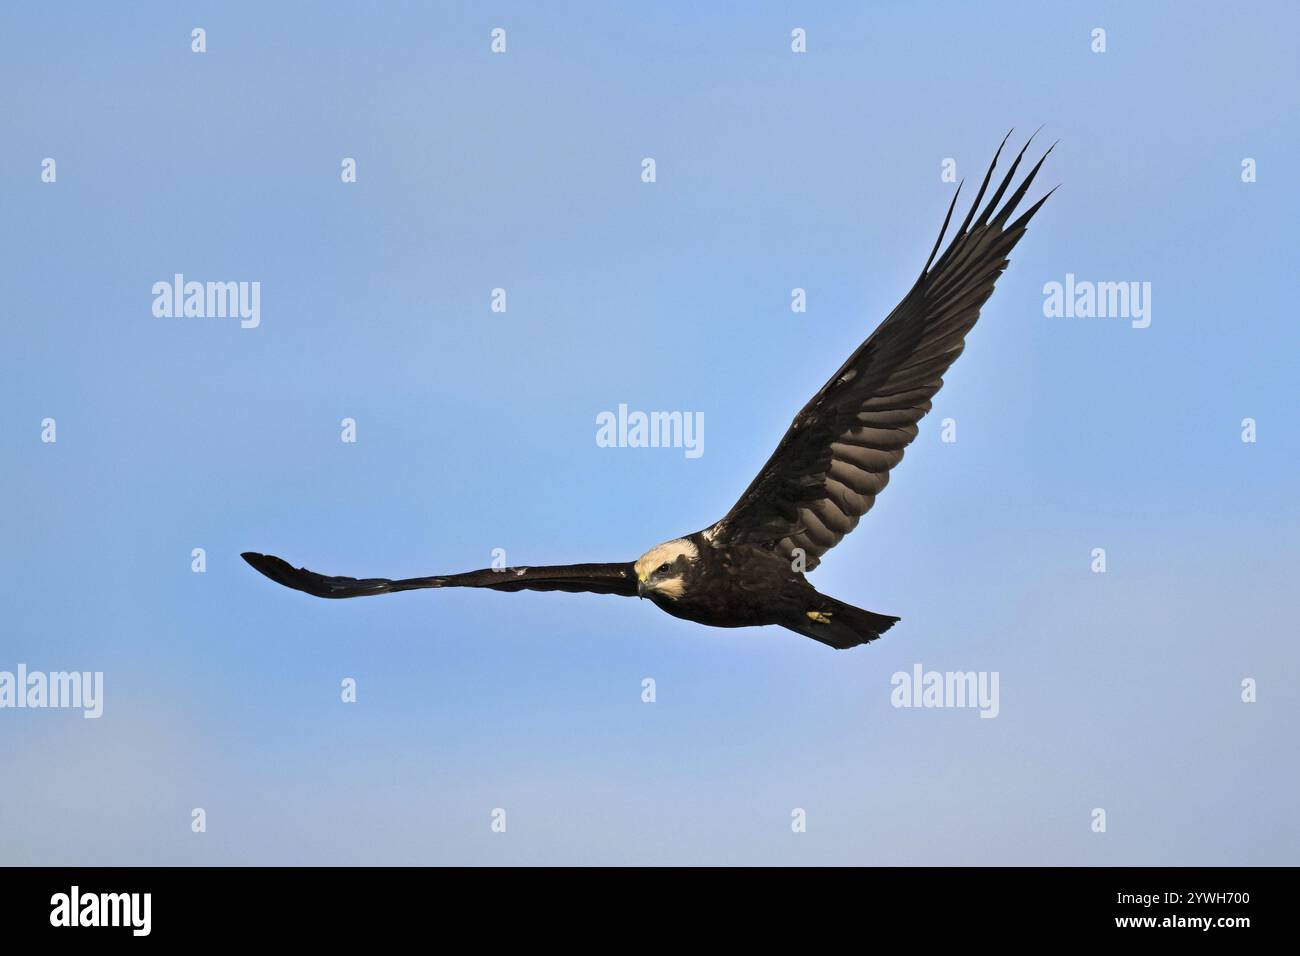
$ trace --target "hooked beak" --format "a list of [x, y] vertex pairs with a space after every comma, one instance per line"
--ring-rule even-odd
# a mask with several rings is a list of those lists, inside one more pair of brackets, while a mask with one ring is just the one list
[[647, 590], [645, 580], [639, 580], [637, 586], [637, 594], [639, 598], [644, 599], [646, 590]]

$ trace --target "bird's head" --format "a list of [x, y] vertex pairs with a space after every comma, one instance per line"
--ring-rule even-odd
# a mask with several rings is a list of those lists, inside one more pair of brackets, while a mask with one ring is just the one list
[[699, 555], [696, 545], [685, 539], [675, 539], [656, 546], [648, 551], [636, 561], [634, 567], [638, 583], [638, 595], [643, 596], [661, 597], [675, 600], [681, 598], [686, 590], [686, 582], [693, 564]]

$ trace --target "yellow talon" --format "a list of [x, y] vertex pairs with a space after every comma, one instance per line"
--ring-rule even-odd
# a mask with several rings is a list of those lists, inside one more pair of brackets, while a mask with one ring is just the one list
[[832, 616], [830, 612], [813, 611], [809, 611], [805, 614], [812, 622], [823, 624], [829, 624]]

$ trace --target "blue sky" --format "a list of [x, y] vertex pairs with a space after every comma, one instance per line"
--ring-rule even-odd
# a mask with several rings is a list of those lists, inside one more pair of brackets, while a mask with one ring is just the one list
[[[1295, 242], [1298, 76], [1295, 7], [1193, 4], [983, 5], [674, 3], [636, 11], [591, 4], [233, 5], [12, 7], [0, 13], [0, 78], [9, 94], [0, 166], [5, 338], [0, 379], [5, 603], [0, 669], [104, 671], [105, 714], [0, 709], [0, 863], [775, 863], [1296, 864], [1297, 591]], [[1043, 124], [1042, 146], [1060, 138], [1040, 183], [1063, 185], [1032, 225], [886, 493], [811, 578], [822, 592], [903, 619], [880, 643], [838, 653], [779, 629], [710, 631], [617, 597], [446, 591], [329, 603], [275, 587], [242, 564], [240, 550], [263, 550], [328, 573], [405, 576], [485, 567], [499, 547], [517, 564], [626, 559], [721, 517], [764, 461], [794, 413], [899, 299], [924, 262], [954, 187], [939, 178], [943, 159], [977, 179], [1008, 127], [1015, 143]], [[1000, 673], [1000, 714], [892, 708], [890, 675], [914, 666]], [[179, 271], [191, 279], [261, 282], [261, 325], [153, 316], [151, 288]], [[618, 407], [703, 412], [706, 452], [597, 447], [595, 415]], [[1043, 285], [1065, 278], [1152, 283], [1152, 323], [1044, 317]], [[791, 28], [807, 29], [808, 53], [790, 52]], [[341, 158], [357, 159], [358, 182], [340, 182]], [[489, 53], [492, 28], [507, 30], [507, 53]], [[357, 680], [358, 702], [339, 702], [342, 678]], [[207, 29], [207, 53], [190, 52], [192, 28]], [[790, 312], [793, 287], [807, 289], [808, 312]], [[489, 311], [494, 287], [508, 290], [508, 312]], [[342, 418], [357, 420], [358, 442], [339, 441]], [[1241, 442], [1242, 418], [1257, 419], [1258, 442]], [[642, 158], [656, 158], [657, 183], [640, 181]], [[207, 833], [191, 833], [192, 808], [207, 810]], [[190, 572], [194, 547], [207, 549], [207, 573]], [[807, 833], [791, 832], [791, 809], [807, 810]], [[1242, 679], [1258, 681], [1258, 702], [1240, 701]], [[57, 183], [40, 181], [43, 158], [57, 160]], [[1244, 157], [1257, 160], [1258, 182], [1240, 181]], [[1106, 574], [1089, 570], [1095, 547], [1107, 549]], [[508, 811], [507, 833], [489, 831], [496, 807]], [[1107, 30], [1107, 52], [1090, 51], [1093, 28]], [[45, 417], [57, 420], [57, 443], [40, 441]]]

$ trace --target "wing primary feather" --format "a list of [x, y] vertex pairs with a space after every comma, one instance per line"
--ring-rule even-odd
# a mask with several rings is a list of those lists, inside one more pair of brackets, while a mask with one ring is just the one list
[[928, 258], [921, 272], [921, 279], [925, 276], [941, 245], [951, 220], [952, 215], [964, 181], [964, 179], [958, 186], [949, 207], [939, 234]]
[[1033, 138], [1032, 135], [1017, 155], [1004, 178], [978, 218], [975, 223], [976, 228], [984, 226], [988, 223], [989, 216], [997, 206], [1013, 178]]
[[952, 241], [935, 267], [936, 271], [940, 270], [952, 255], [957, 245], [957, 240], [965, 234], [981, 204], [1001, 153], [1014, 129], [1009, 130], [997, 149], [974, 200], [965, 218], [957, 230]]
[[1047, 157], [1058, 143], [1053, 143], [1033, 167], [993, 220], [993, 224], [1000, 226], [1009, 218], [1029, 188]]
[[1023, 228], [1054, 192], [1061, 187], [1058, 184], [1033, 205], [1013, 223], [1007, 227], [1007, 231], [1014, 233]]
[[971, 222], [985, 194], [1000, 155], [1014, 129], [1011, 129], [1006, 135], [997, 149], [978, 192], [966, 217], [958, 231], [958, 235], [965, 233]]

